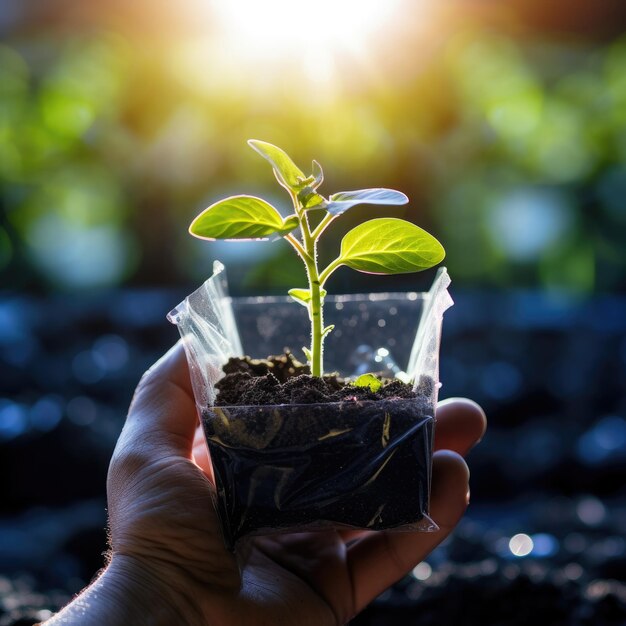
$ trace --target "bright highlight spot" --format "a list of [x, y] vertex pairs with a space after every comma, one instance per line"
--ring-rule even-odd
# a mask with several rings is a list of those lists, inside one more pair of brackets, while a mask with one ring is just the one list
[[426, 562], [420, 562], [412, 571], [413, 576], [418, 580], [422, 581], [427, 579], [431, 576], [432, 572], [432, 567]]
[[238, 42], [246, 52], [269, 57], [282, 55], [285, 51], [296, 52], [312, 48], [317, 49], [362, 46], [371, 33], [383, 28], [383, 22], [393, 14], [399, 0], [388, 0], [384, 3], [377, 0], [319, 0], [314, 4], [300, 0], [267, 0], [260, 2], [253, 0], [231, 0], [227, 2], [214, 2], [214, 9], [221, 26], [232, 36], [240, 38]]
[[534, 544], [530, 536], [520, 533], [512, 537], [509, 542], [509, 549], [514, 556], [520, 557], [524, 557], [530, 554], [533, 549]]
[[313, 4], [303, 0], [231, 0], [213, 2], [211, 6], [217, 22], [217, 31], [225, 46], [242, 61], [252, 61], [258, 69], [269, 63], [297, 63], [302, 73], [313, 79], [323, 82], [331, 78], [335, 71], [335, 56], [339, 53], [349, 53], [357, 57], [367, 52], [370, 37], [376, 32], [384, 32], [390, 19], [395, 13], [400, 0], [320, 0]]

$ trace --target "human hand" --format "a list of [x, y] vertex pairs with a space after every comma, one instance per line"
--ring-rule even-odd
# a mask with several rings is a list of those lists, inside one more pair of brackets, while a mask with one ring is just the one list
[[97, 582], [49, 622], [91, 624], [197, 624], [251, 626], [290, 624], [323, 626], [343, 624], [421, 561], [453, 530], [467, 506], [469, 472], [462, 458], [481, 437], [485, 428], [485, 415], [475, 403], [461, 399], [443, 401], [438, 407], [430, 514], [441, 529], [431, 533], [409, 532], [396, 533], [330, 530], [269, 535], [242, 540], [235, 556], [224, 548], [212, 499], [213, 479], [204, 438], [199, 425], [184, 353], [180, 342], [144, 375], [135, 393], [126, 422], [112, 458], [108, 480], [110, 560]]

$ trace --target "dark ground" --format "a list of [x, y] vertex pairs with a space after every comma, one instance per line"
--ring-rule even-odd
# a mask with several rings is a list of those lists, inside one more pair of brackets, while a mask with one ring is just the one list
[[[626, 299], [606, 296], [585, 302], [528, 293], [499, 294], [455, 293], [456, 306], [445, 317], [441, 375], [444, 385], [441, 396], [466, 395], [484, 404], [490, 420], [489, 434], [469, 458], [472, 474], [472, 506], [453, 538], [354, 621], [355, 626], [410, 625], [518, 626], [530, 624], [597, 626], [626, 624], [626, 486]], [[107, 465], [133, 389], [144, 369], [178, 338], [163, 316], [184, 294], [154, 291], [105, 293], [95, 297], [41, 299], [4, 296], [0, 301], [0, 468], [2, 499], [0, 522], [0, 626], [30, 624], [45, 617], [77, 592], [99, 568], [106, 545], [104, 488]]]

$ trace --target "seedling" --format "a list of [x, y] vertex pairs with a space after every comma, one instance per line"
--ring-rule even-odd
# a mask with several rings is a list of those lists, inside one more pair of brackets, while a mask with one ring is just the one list
[[[212, 204], [195, 218], [189, 228], [191, 234], [201, 239], [244, 240], [283, 238], [291, 245], [305, 265], [309, 288], [291, 288], [288, 293], [297, 302], [307, 308], [311, 324], [311, 345], [303, 349], [310, 365], [312, 376], [323, 376], [323, 342], [334, 326], [324, 326], [323, 307], [327, 281], [337, 268], [343, 265], [364, 273], [381, 274], [395, 274], [415, 272], [427, 269], [439, 263], [446, 255], [442, 245], [431, 235], [411, 222], [395, 218], [379, 218], [365, 221], [348, 232], [342, 239], [338, 256], [321, 271], [318, 265], [318, 243], [328, 226], [348, 209], [360, 204], [389, 205], [402, 205], [408, 202], [407, 196], [399, 191], [383, 188], [376, 188], [338, 192], [324, 198], [317, 190], [323, 182], [323, 170], [314, 159], [311, 176], [306, 176], [283, 150], [269, 143], [250, 139], [247, 143], [271, 164], [279, 184], [286, 189], [292, 200], [294, 212], [284, 218], [274, 206], [260, 198], [248, 195], [231, 196]], [[361, 376], [360, 384], [369, 386], [376, 383]]]

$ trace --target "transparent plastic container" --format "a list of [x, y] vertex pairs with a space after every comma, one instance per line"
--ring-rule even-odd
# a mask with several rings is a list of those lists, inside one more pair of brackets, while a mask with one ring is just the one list
[[183, 337], [198, 411], [202, 421], [216, 481], [216, 502], [225, 543], [231, 551], [242, 537], [262, 533], [344, 527], [374, 530], [434, 530], [438, 528], [428, 514], [436, 402], [438, 389], [438, 360], [443, 312], [453, 303], [447, 291], [450, 280], [444, 267], [439, 270], [430, 292], [338, 295], [325, 297], [325, 323], [336, 325], [325, 341], [325, 370], [347, 377], [372, 372], [412, 381], [418, 398], [371, 401], [346, 401], [321, 404], [242, 406], [215, 406], [215, 383], [223, 376], [222, 367], [230, 357], [248, 354], [256, 359], [281, 354], [287, 348], [300, 357], [301, 347], [309, 345], [309, 321], [306, 309], [286, 297], [229, 298], [223, 265], [216, 261], [213, 276], [168, 315]]

